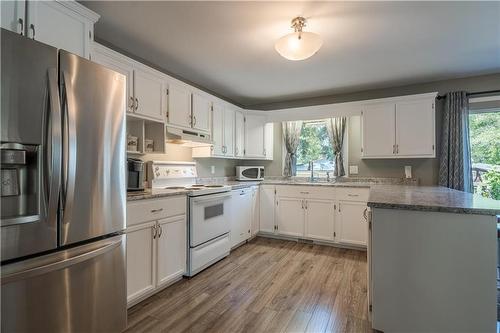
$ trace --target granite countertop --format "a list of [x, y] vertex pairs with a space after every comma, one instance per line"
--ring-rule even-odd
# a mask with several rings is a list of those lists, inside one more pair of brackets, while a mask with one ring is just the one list
[[438, 186], [419, 186], [375, 185], [370, 188], [370, 193], [368, 202], [368, 206], [374, 208], [404, 209], [409, 210], [443, 212], [468, 214], [489, 215], [500, 215], [500, 201], [486, 198], [473, 194]]
[[153, 191], [149, 188], [147, 188], [143, 191], [141, 191], [127, 192], [127, 201], [132, 201], [150, 199], [156, 198], [174, 196], [181, 195], [185, 195], [189, 192], [186, 190], [181, 190], [183, 189], [175, 190], [157, 190]]

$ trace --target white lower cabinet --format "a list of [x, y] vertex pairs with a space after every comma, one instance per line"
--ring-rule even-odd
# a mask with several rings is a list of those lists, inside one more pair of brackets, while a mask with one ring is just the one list
[[366, 247], [368, 226], [364, 217], [369, 190], [365, 188], [341, 188], [318, 186], [301, 186], [281, 185], [277, 186], [261, 185], [260, 194], [260, 232], [265, 235], [271, 233], [284, 236], [331, 242], [346, 245]]
[[304, 232], [304, 201], [300, 198], [278, 197], [276, 201], [277, 206], [276, 209], [276, 217], [277, 233], [288, 236], [302, 236]]
[[158, 221], [159, 229], [157, 239], [157, 286], [161, 286], [169, 283], [185, 273], [186, 269], [187, 240], [186, 219], [185, 215], [161, 220]]
[[255, 236], [259, 231], [260, 225], [260, 220], [259, 222], [260, 216], [260, 195], [259, 186], [252, 186], [251, 191], [252, 189], [252, 215], [251, 232], [251, 236]]
[[334, 241], [335, 217], [335, 211], [336, 205], [332, 200], [316, 199], [309, 199], [305, 201], [305, 231], [304, 236], [309, 238]]
[[340, 200], [338, 204], [337, 225], [337, 239], [340, 243], [365, 246], [367, 245], [368, 231], [368, 224], [365, 218], [367, 209], [366, 202], [348, 201]]
[[182, 277], [186, 270], [187, 242], [186, 199], [183, 195], [178, 197], [133, 201], [129, 202], [127, 206], [128, 213], [126, 234], [127, 238], [127, 303], [129, 307], [149, 296]]
[[155, 241], [153, 238], [153, 228], [157, 222], [149, 222], [139, 225], [137, 225], [127, 229], [126, 236], [127, 240], [126, 244], [127, 252], [127, 301], [129, 302], [154, 290], [156, 282], [155, 270], [156, 261], [155, 258]]
[[267, 233], [275, 233], [275, 192], [275, 186], [271, 185], [261, 185], [259, 192], [259, 228], [260, 232]]

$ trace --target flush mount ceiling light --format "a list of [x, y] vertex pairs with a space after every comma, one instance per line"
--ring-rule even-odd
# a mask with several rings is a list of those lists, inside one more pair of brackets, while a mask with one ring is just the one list
[[307, 59], [316, 53], [321, 47], [323, 42], [321, 38], [318, 34], [310, 32], [303, 32], [302, 30], [306, 25], [306, 19], [302, 17], [295, 17], [291, 23], [291, 27], [294, 28], [294, 32], [281, 37], [275, 44], [275, 48], [278, 53], [285, 58], [294, 61]]

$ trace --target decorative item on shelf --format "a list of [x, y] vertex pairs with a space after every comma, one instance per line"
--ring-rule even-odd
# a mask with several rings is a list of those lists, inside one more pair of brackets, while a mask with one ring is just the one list
[[145, 152], [147, 152], [152, 153], [154, 150], [154, 141], [149, 139], [145, 139]]
[[127, 151], [133, 152], [137, 152], [138, 150], [138, 137], [128, 134], [127, 137]]
[[295, 31], [282, 37], [275, 43], [275, 49], [280, 55], [289, 60], [304, 60], [314, 55], [321, 47], [323, 43], [322, 39], [318, 34], [310, 32], [302, 32], [303, 29], [306, 25], [306, 19], [300, 16], [293, 19], [291, 23], [291, 26]]

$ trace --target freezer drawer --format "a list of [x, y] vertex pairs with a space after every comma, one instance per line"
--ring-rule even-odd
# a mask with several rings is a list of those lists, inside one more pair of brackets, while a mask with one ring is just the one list
[[125, 261], [125, 235], [120, 235], [71, 249], [13, 264], [2, 266], [1, 313], [1, 332], [120, 332], [126, 328], [126, 284]]

